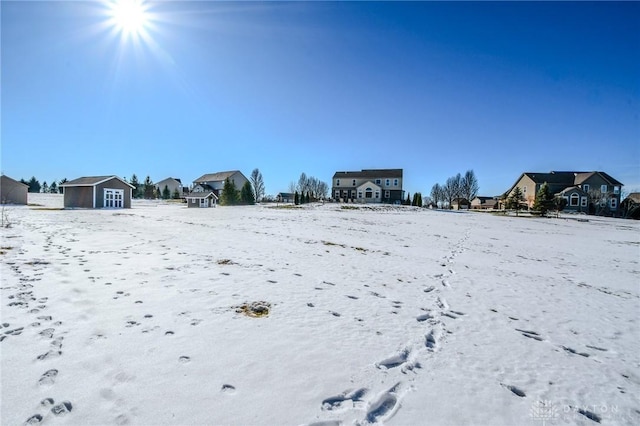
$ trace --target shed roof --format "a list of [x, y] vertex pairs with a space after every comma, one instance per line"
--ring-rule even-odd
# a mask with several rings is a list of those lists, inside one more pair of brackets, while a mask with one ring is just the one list
[[136, 188], [124, 180], [114, 175], [108, 176], [99, 176], [81, 177], [64, 183], [59, 185], [59, 187], [70, 187], [91, 186], [95, 186], [110, 180], [112, 179], [116, 179], [124, 183], [134, 189]]
[[212, 197], [213, 198], [218, 199], [214, 192], [193, 192], [185, 196], [186, 199], [203, 199]]
[[10, 181], [17, 184], [23, 185], [27, 187], [30, 186], [22, 182], [18, 181], [3, 174], [2, 173], [1, 177]]

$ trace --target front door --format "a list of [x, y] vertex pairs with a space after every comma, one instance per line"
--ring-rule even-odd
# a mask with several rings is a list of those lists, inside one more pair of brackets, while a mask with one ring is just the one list
[[120, 189], [104, 189], [104, 208], [123, 208], [124, 190]]

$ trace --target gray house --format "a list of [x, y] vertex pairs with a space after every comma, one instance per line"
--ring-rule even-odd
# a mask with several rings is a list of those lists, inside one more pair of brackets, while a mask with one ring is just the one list
[[13, 179], [5, 175], [0, 175], [0, 204], [15, 204], [26, 205], [27, 201], [28, 185]]
[[218, 198], [221, 195], [226, 179], [229, 179], [231, 183], [235, 186], [236, 190], [240, 190], [248, 180], [239, 170], [233, 170], [235, 171], [218, 172], [216, 173], [206, 174], [193, 181], [194, 186], [192, 192], [213, 192]]
[[193, 192], [189, 194], [185, 197], [187, 202], [187, 208], [203, 208], [216, 207], [218, 199], [218, 197], [211, 191], [207, 192]]
[[61, 184], [60, 187], [64, 188], [64, 208], [131, 208], [132, 192], [135, 187], [117, 176], [95, 176], [93, 177], [83, 177]]

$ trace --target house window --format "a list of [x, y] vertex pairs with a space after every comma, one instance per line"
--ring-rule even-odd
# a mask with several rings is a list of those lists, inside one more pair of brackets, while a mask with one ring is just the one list
[[385, 181], [385, 185], [388, 186], [390, 186], [390, 179], [386, 179]]
[[587, 184], [584, 184], [582, 189], [586, 192], [588, 192], [590, 188], [591, 187]]
[[370, 188], [366, 188], [365, 193], [365, 198], [372, 198], [373, 192], [372, 194], [372, 189]]
[[340, 186], [340, 179], [337, 179], [336, 182], [336, 186]]
[[350, 198], [355, 198], [356, 196], [356, 192], [357, 191], [353, 190], [351, 191], [350, 192]]
[[527, 192], [527, 188], [528, 187], [524, 186], [522, 192], [525, 193]]
[[579, 202], [579, 195], [575, 193], [570, 196], [570, 206], [574, 207], [578, 206]]
[[353, 179], [352, 181], [352, 185], [355, 186], [356, 186], [356, 179]]
[[581, 196], [581, 207], [586, 207], [587, 205], [587, 197], [583, 196], [582, 198]]
[[613, 196], [610, 200], [610, 207], [613, 211], [614, 210], [617, 208], [617, 199], [614, 197]]
[[394, 186], [398, 186], [398, 179], [394, 179]]
[[200, 201], [200, 207], [207, 207], [208, 205], [207, 201], [209, 200], [206, 198], [201, 198]]
[[388, 198], [386, 199], [390, 198], [390, 192], [389, 190], [385, 190], [384, 196], [386, 197], [384, 198]]
[[341, 191], [337, 190], [335, 192], [335, 198], [339, 198], [340, 196], [340, 192]]
[[379, 191], [375, 191], [375, 198], [378, 199], [380, 198], [380, 194]]
[[608, 189], [607, 185], [605, 184], [606, 185], [601, 185], [601, 193], [606, 193]]
[[381, 185], [381, 179], [376, 179], [375, 181], [376, 185]]
[[614, 186], [614, 191], [613, 191], [616, 195], [620, 193], [620, 187], [618, 186]]
[[362, 199], [362, 191], [358, 191], [358, 198], [361, 199]]

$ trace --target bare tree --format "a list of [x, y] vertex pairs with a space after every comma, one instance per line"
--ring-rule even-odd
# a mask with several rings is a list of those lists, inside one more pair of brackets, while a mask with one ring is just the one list
[[289, 183], [288, 190], [289, 193], [294, 194], [297, 190], [297, 183], [294, 181], [293, 181]]
[[461, 196], [466, 199], [470, 202], [477, 195], [479, 188], [477, 179], [473, 170], [468, 170], [462, 179], [461, 184]]
[[431, 190], [430, 196], [432, 201], [434, 205], [438, 208], [441, 206], [439, 203], [443, 202], [444, 198], [443, 189], [440, 184], [436, 183], [437, 184], [434, 184]]
[[265, 192], [265, 188], [263, 178], [261, 173], [257, 167], [252, 171], [250, 179], [253, 189], [256, 202], [260, 202], [264, 196]]
[[455, 198], [460, 198], [462, 178], [459, 172], [458, 174], [447, 179], [446, 183], [443, 187], [444, 198], [448, 203], [449, 208], [451, 208], [452, 203]]

